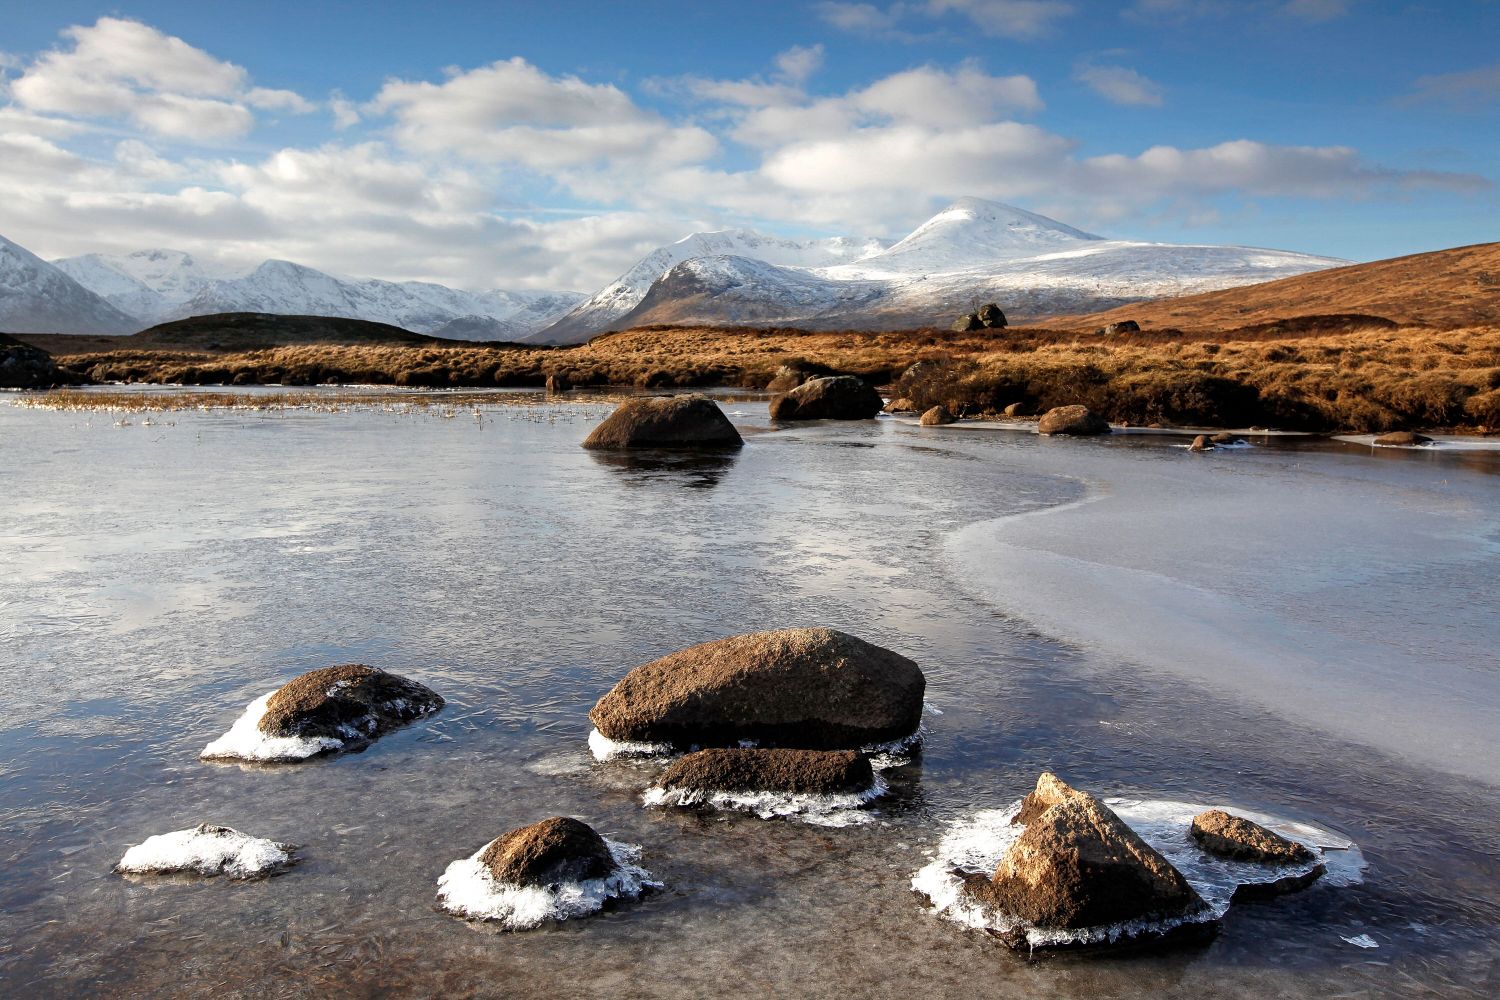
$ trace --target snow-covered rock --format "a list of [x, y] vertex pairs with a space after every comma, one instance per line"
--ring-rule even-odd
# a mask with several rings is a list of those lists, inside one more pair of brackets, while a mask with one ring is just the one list
[[232, 878], [243, 879], [272, 874], [294, 864], [294, 846], [247, 835], [228, 827], [202, 824], [195, 828], [156, 835], [129, 849], [114, 869], [121, 874], [165, 874], [188, 873], [209, 876], [223, 874]]
[[19, 333], [63, 332], [70, 333], [114, 334], [133, 332], [138, 326], [133, 317], [123, 312], [64, 272], [4, 237], [0, 237], [0, 331]]

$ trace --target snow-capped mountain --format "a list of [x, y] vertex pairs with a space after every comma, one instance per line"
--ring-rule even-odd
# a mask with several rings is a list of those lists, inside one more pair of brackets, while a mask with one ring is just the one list
[[[867, 241], [859, 255], [831, 264], [766, 259], [746, 240], [732, 250], [694, 256], [669, 251], [696, 248], [693, 237], [653, 253], [610, 287], [532, 339], [560, 343], [581, 341], [603, 330], [660, 323], [719, 325], [745, 323], [878, 329], [943, 324], [979, 300], [996, 300], [1013, 316], [1023, 318], [1091, 311], [1143, 300], [1261, 282], [1348, 263], [1337, 259], [1261, 248], [1163, 244], [1108, 239], [1014, 207], [973, 198], [961, 198], [887, 249]], [[585, 315], [610, 289], [639, 287], [643, 277], [662, 260], [670, 260], [629, 311]], [[623, 293], [616, 297], [616, 307], [629, 299]]]
[[140, 324], [64, 272], [7, 239], [0, 237], [0, 330], [19, 333], [63, 332], [114, 334], [133, 332]]
[[180, 318], [224, 312], [248, 312], [345, 317], [388, 323], [418, 332], [460, 339], [516, 339], [544, 328], [584, 297], [574, 292], [492, 290], [474, 293], [427, 282], [340, 278], [290, 261], [268, 260], [249, 270], [235, 270], [205, 264], [188, 254], [172, 250], [145, 250], [123, 255], [92, 254], [55, 261], [55, 266], [135, 319], [134, 330]]
[[580, 342], [610, 327], [638, 306], [654, 282], [673, 267], [685, 261], [712, 256], [732, 255], [770, 263], [805, 268], [818, 268], [860, 260], [886, 249], [879, 240], [842, 237], [798, 241], [769, 236], [742, 229], [693, 234], [651, 252], [613, 282], [571, 310], [557, 322], [529, 339], [540, 342], [563, 343]]

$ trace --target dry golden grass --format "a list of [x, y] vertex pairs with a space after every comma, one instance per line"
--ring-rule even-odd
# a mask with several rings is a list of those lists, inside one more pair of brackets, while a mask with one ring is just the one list
[[[646, 328], [607, 335], [575, 348], [296, 346], [234, 354], [124, 352], [63, 356], [57, 360], [84, 380], [200, 384], [363, 384], [438, 387], [536, 386], [555, 374], [578, 386], [684, 387], [718, 385], [762, 387], [783, 367], [856, 374], [932, 405], [941, 401], [957, 412], [988, 413], [1018, 401], [1038, 409], [1081, 402], [1112, 419], [1141, 423], [1241, 426], [1253, 424], [1310, 430], [1379, 430], [1398, 428], [1500, 429], [1500, 325], [1439, 331], [1425, 328], [1359, 329], [1334, 334], [1311, 328], [1278, 337], [1275, 325], [1244, 331], [1213, 331], [1191, 336], [1150, 331], [1108, 340], [1061, 330], [843, 332], [705, 328]], [[934, 361], [920, 378], [897, 379], [914, 361]]]

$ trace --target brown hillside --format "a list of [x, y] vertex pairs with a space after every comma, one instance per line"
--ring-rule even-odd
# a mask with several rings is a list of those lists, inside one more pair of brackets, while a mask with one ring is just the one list
[[1500, 324], [1500, 243], [1487, 243], [1331, 269], [1265, 283], [1120, 307], [1099, 313], [1051, 318], [1036, 325], [1067, 329], [1090, 329], [1131, 318], [1145, 329], [1230, 330], [1303, 316], [1326, 314], [1363, 314], [1387, 318], [1401, 324], [1443, 329]]

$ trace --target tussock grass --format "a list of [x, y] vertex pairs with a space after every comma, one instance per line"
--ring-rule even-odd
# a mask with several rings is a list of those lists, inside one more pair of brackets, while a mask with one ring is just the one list
[[[58, 357], [60, 363], [82, 381], [205, 384], [360, 384], [456, 388], [541, 385], [554, 373], [575, 386], [694, 387], [721, 385], [763, 388], [782, 366], [859, 375], [928, 406], [942, 403], [957, 413], [986, 414], [1020, 401], [1037, 410], [1079, 402], [1115, 421], [1216, 426], [1260, 425], [1303, 430], [1377, 431], [1397, 428], [1500, 429], [1500, 326], [1440, 330], [1373, 326], [1330, 331], [1317, 324], [1260, 324], [1250, 329], [1206, 332], [1152, 331], [1106, 339], [1067, 331], [1031, 329], [983, 330], [960, 334], [934, 330], [881, 332], [655, 327], [604, 335], [578, 347], [542, 349], [490, 345], [429, 347], [304, 345], [238, 353], [115, 352]], [[933, 362], [911, 377], [902, 374], [917, 361]]]

